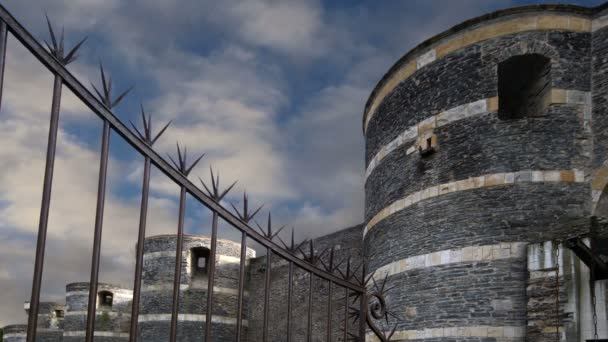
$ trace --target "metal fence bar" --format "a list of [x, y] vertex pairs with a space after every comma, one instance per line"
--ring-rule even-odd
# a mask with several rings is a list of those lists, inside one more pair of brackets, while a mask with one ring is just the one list
[[271, 284], [271, 269], [272, 265], [271, 263], [272, 255], [272, 251], [267, 247], [266, 263], [265, 286], [264, 304], [263, 323], [263, 340], [264, 342], [268, 341], [268, 327], [269, 311]]
[[27, 337], [27, 342], [34, 342], [36, 335], [37, 321], [39, 310], [39, 305], [46, 241], [53, 175], [57, 138], [62, 86], [62, 79], [59, 75], [55, 75], [50, 119], [49, 132], [47, 147], [45, 170], [43, 185], [43, 190], [39, 223], [33, 279], [28, 320]]
[[329, 280], [328, 297], [328, 302], [327, 317], [328, 321], [327, 334], [326, 340], [327, 342], [331, 342], [332, 340], [332, 287], [333, 283]]
[[288, 272], [288, 283], [287, 306], [287, 331], [286, 342], [290, 342], [291, 340], [291, 329], [292, 303], [293, 281], [293, 263], [289, 261]]
[[307, 333], [307, 340], [308, 342], [312, 342], [312, 317], [313, 309], [312, 311], [313, 295], [314, 275], [311, 273], [308, 274], [310, 275], [309, 282], [309, 289], [308, 308], [308, 312]]
[[137, 338], [139, 307], [140, 301], [142, 277], [145, 234], [146, 230], [147, 217], [149, 194], [151, 165], [150, 158], [145, 157], [142, 190], [138, 236], [135, 275], [133, 290], [133, 297], [131, 315], [129, 342], [135, 342]]
[[181, 278], [182, 255], [183, 243], [183, 237], [184, 235], [183, 230], [185, 213], [186, 199], [186, 188], [182, 186], [180, 190], [180, 203], [179, 207], [178, 230], [176, 245], [176, 259], [173, 290], [171, 323], [170, 328], [170, 342], [177, 342], [177, 329], [179, 306], [179, 297]]
[[96, 309], [99, 269], [101, 249], [101, 244], [105, 199], [108, 161], [109, 153], [110, 127], [108, 122], [104, 120], [102, 139], [98, 186], [96, 215], [95, 220], [93, 248], [91, 266], [91, 271], [89, 287], [89, 295], [87, 313], [86, 335], [85, 340], [88, 342], [92, 342], [94, 337], [94, 332], [96, 313]]
[[109, 121], [110, 125], [116, 133], [141, 154], [150, 158], [153, 165], [157, 167], [161, 172], [181, 186], [189, 193], [210, 210], [218, 213], [219, 217], [234, 227], [245, 233], [254, 240], [262, 245], [271, 249], [273, 253], [278, 255], [282, 258], [293, 262], [304, 270], [310, 272], [323, 279], [332, 281], [336, 284], [347, 287], [354, 291], [361, 292], [366, 290], [362, 287], [345, 280], [333, 274], [324, 271], [293, 255], [274, 242], [269, 240], [215, 201], [189, 181], [185, 176], [175, 169], [148, 145], [140, 140], [127, 126], [112, 113], [58, 61], [43, 48], [30, 33], [21, 26], [0, 3], [0, 19], [5, 21], [10, 32], [43, 64], [54, 74], [59, 75], [67, 87], [92, 111], [103, 119]]
[[246, 258], [247, 240], [247, 236], [244, 232], [242, 233], [241, 246], [240, 264], [239, 273], [239, 282], [237, 304], [237, 317], [236, 340], [238, 342], [240, 342], [242, 337], [242, 318], [244, 306], [243, 299], [244, 295], [245, 275]]
[[348, 325], [349, 305], [349, 289], [345, 288], [344, 312], [343, 333], [343, 341], [346, 342], [348, 337]]
[[1, 110], [4, 79], [4, 76], [6, 57], [7, 39], [8, 31], [6, 23], [4, 21], [0, 21], [0, 108]]
[[212, 227], [211, 242], [209, 260], [208, 282], [207, 297], [207, 309], [205, 329], [205, 342], [210, 342], [211, 340], [212, 317], [213, 303], [213, 290], [215, 275], [216, 252], [217, 248], [217, 237], [218, 219], [218, 215], [214, 211], [212, 219]]

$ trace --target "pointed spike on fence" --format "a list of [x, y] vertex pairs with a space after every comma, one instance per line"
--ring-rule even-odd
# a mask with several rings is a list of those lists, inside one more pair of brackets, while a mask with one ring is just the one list
[[124, 91], [121, 95], [117, 97], [111, 105], [111, 109], [112, 108], [118, 105], [131, 90], [134, 89], [134, 86], [130, 86], [127, 90]]
[[268, 214], [267, 229], [267, 237], [271, 237], [272, 233], [271, 220], [271, 213], [269, 210]]
[[85, 42], [87, 40], [88, 36], [86, 36], [70, 50], [64, 59], [64, 62], [66, 65], [71, 63], [78, 59], [78, 55], [75, 54], [79, 49]]
[[58, 56], [62, 58], [63, 58], [64, 54], [64, 49], [65, 43], [64, 45], [65, 37], [65, 30], [63, 26], [59, 45]]
[[223, 193], [220, 194], [219, 199], [220, 200], [222, 200], [232, 189], [237, 183], [239, 181], [234, 181], [229, 187], [225, 189]]
[[157, 134], [151, 141], [151, 145], [153, 145], [162, 135], [171, 124], [172, 122], [172, 120], [170, 120]]
[[172, 155], [167, 154], [168, 157], [173, 164], [173, 165], [179, 172], [180, 168], [180, 167], [171, 156]]
[[57, 43], [53, 29], [47, 14], [45, 12], [45, 15], [49, 31], [51, 38], [52, 43], [55, 51], [56, 52], [58, 48]]
[[149, 132], [148, 123], [146, 119], [145, 112], [144, 108], [143, 103], [140, 103], [140, 107], [141, 111], [140, 111], [142, 119], [143, 127], [144, 125], [144, 130], [146, 133], [147, 136]]
[[215, 178], [211, 164], [209, 167], [210, 173], [211, 183], [212, 189], [213, 191], [211, 196], [214, 198], [218, 197], [217, 196], [217, 191], [218, 193], [217, 186], [215, 180]]
[[99, 61], [100, 71], [101, 77], [104, 95], [104, 103], [105, 101], [107, 106], [108, 105], [109, 99], [109, 94], [107, 86], [106, 79], [103, 67], [101, 60]]
[[213, 198], [213, 197], [210, 191], [204, 182], [200, 177], [199, 178], [198, 176], [199, 180], [204, 188], [208, 195], [208, 196]]
[[261, 233], [264, 237], [265, 235], [264, 229], [259, 225], [260, 224], [256, 221], [254, 221], [254, 222], [258, 229]]
[[205, 153], [202, 153], [191, 165], [190, 167], [185, 170], [185, 175], [188, 175], [192, 170], [200, 161], [205, 155]]
[[107, 85], [108, 93], [107, 95], [108, 99], [111, 99], [112, 89], [112, 79], [111, 75], [108, 75], [108, 83]]
[[95, 86], [92, 82], [91, 85], [98, 96], [100, 101], [105, 105], [106, 104], [104, 98], [100, 92]]
[[244, 219], [241, 214], [232, 202], [229, 202], [230, 206], [232, 207], [235, 212], [235, 213], [240, 220], [243, 221], [244, 221]]
[[129, 121], [132, 127], [138, 136], [142, 141], [147, 142], [146, 138], [138, 129], [134, 123], [130, 120]]

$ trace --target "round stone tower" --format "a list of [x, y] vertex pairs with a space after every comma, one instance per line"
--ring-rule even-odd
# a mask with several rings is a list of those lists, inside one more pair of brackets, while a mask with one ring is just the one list
[[394, 339], [441, 339], [476, 341], [522, 341], [527, 335], [528, 303], [526, 289], [528, 280], [527, 245], [587, 233], [590, 225], [584, 224], [591, 215], [606, 215], [608, 205], [600, 205], [608, 177], [608, 26], [607, 6], [592, 8], [562, 5], [540, 5], [503, 10], [469, 20], [423, 42], [400, 59], [386, 74], [372, 92], [364, 110], [363, 127], [366, 143], [366, 204], [364, 241], [369, 271], [381, 275], [388, 273], [390, 283], [397, 286], [389, 295], [389, 304], [406, 319], [398, 325]]
[[[98, 283], [95, 329], [94, 333], [95, 341], [128, 341], [129, 333], [132, 296], [132, 290], [109, 284]], [[83, 341], [86, 335], [87, 312], [89, 295], [89, 282], [78, 282], [66, 284], [66, 299], [65, 316], [63, 322], [63, 341]]]
[[[141, 294], [138, 341], [165, 341], [169, 340], [175, 265], [176, 235], [161, 235], [146, 238], [144, 248], [143, 282]], [[200, 341], [203, 337], [206, 318], [206, 310], [209, 262], [211, 239], [205, 236], [184, 236], [183, 247], [177, 337], [177, 341]], [[237, 300], [241, 245], [232, 241], [217, 239], [214, 290], [214, 302], [212, 318], [212, 341], [233, 341], [236, 335]], [[255, 250], [247, 248], [247, 258], [255, 257]], [[247, 326], [247, 319], [243, 317], [243, 327]]]

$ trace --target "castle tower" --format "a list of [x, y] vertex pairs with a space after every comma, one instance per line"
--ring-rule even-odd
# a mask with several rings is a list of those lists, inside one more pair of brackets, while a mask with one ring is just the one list
[[[138, 321], [139, 328], [138, 341], [168, 341], [169, 337], [170, 327], [175, 266], [176, 236], [172, 235], [151, 236], [145, 240], [144, 251], [143, 280]], [[203, 236], [184, 236], [183, 247], [177, 337], [178, 341], [200, 341], [204, 333], [208, 280], [209, 258], [211, 238]], [[241, 245], [232, 241], [217, 239], [214, 291], [214, 302], [212, 318], [212, 341], [233, 341], [236, 334], [236, 318]], [[255, 257], [255, 250], [247, 248], [247, 258]], [[247, 327], [247, 318], [243, 316], [243, 327]]]
[[[132, 294], [132, 290], [109, 284], [98, 283], [96, 316], [94, 336], [96, 341], [128, 341]], [[78, 282], [66, 284], [66, 307], [65, 316], [63, 322], [63, 342], [78, 341], [84, 341], [86, 330], [87, 314], [89, 295], [89, 282]]]
[[[503, 10], [466, 21], [422, 43], [399, 60], [378, 83], [366, 104], [363, 121], [366, 144], [366, 202], [364, 247], [369, 258], [368, 270], [380, 276], [388, 273], [390, 283], [397, 286], [388, 300], [407, 319], [398, 325], [395, 339], [494, 341], [555, 341], [556, 325], [550, 311], [543, 319], [533, 316], [535, 308], [527, 289], [534, 276], [551, 278], [545, 271], [559, 260], [561, 289], [578, 266], [563, 261], [573, 257], [559, 247], [561, 257], [551, 258], [555, 244], [545, 242], [588, 233], [589, 216], [608, 214], [608, 196], [603, 198], [608, 176], [608, 5], [596, 8], [541, 5]], [[563, 293], [561, 307], [564, 319], [559, 322], [560, 340], [581, 341], [592, 337], [585, 318]], [[537, 268], [533, 259], [538, 256], [537, 245], [545, 246], [544, 264]], [[598, 308], [604, 319], [606, 307]], [[600, 338], [607, 338], [605, 331], [600, 330]]]

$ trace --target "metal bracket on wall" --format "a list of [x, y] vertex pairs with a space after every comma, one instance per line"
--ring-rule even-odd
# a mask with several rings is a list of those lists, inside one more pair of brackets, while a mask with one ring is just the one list
[[[593, 254], [590, 248], [583, 242], [582, 238], [578, 237], [574, 237], [568, 239], [564, 241], [564, 246], [568, 248], [574, 252], [578, 257], [582, 261], [590, 268], [595, 264], [595, 279], [598, 280], [608, 279], [608, 264], [597, 254]], [[601, 245], [608, 243], [608, 240], [604, 239], [597, 239], [596, 244]]]

